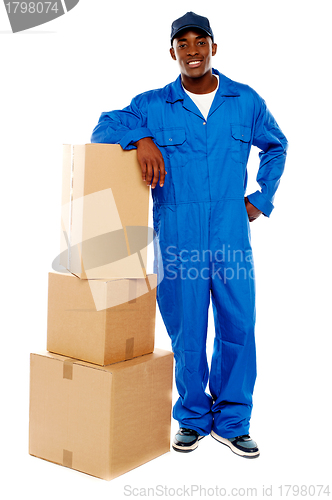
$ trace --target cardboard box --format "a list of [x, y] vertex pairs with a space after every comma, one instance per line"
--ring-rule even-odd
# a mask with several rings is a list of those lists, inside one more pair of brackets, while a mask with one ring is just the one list
[[127, 472], [169, 451], [172, 396], [173, 353], [156, 348], [154, 353], [127, 361], [103, 367], [86, 363], [49, 353], [31, 354], [30, 363], [30, 401], [29, 454], [101, 478], [109, 480]]
[[141, 171], [137, 158], [136, 150], [123, 151], [120, 145], [102, 144], [88, 144], [84, 145], [65, 145], [63, 157], [61, 228], [61, 243], [60, 266], [83, 279], [123, 277], [145, 277], [145, 270], [147, 266], [147, 248], [152, 232], [148, 230], [149, 187], [142, 182]]
[[49, 273], [48, 304], [47, 350], [56, 353], [101, 365], [106, 365], [150, 353], [154, 351], [157, 274], [150, 274], [145, 278], [101, 280], [82, 280], [72, 274]]

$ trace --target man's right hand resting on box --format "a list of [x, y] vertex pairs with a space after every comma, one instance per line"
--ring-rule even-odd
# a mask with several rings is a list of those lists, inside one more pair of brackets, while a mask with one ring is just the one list
[[148, 137], [141, 139], [134, 144], [137, 148], [137, 156], [142, 172], [142, 177], [143, 181], [145, 181], [147, 185], [151, 185], [152, 190], [156, 186], [160, 176], [160, 186], [161, 188], [164, 184], [166, 172], [165, 171], [165, 167], [163, 157], [160, 151], [153, 141], [151, 137]]

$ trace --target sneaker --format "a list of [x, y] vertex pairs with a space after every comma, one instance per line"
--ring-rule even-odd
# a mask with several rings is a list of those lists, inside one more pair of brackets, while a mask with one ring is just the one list
[[236, 454], [245, 458], [257, 458], [260, 454], [258, 447], [256, 442], [251, 439], [249, 435], [244, 435], [232, 438], [224, 438], [218, 435], [212, 430], [211, 432], [211, 436], [218, 441], [227, 446]]
[[176, 434], [172, 446], [175, 451], [182, 452], [190, 452], [198, 447], [198, 441], [206, 436], [200, 435], [197, 431], [190, 429], [184, 428], [180, 428]]

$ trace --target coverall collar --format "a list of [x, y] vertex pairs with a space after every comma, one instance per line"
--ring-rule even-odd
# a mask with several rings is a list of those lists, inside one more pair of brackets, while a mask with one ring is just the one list
[[[212, 69], [213, 74], [219, 75], [219, 86], [209, 113], [210, 116], [225, 101], [225, 97], [236, 97], [240, 96], [239, 90], [235, 82], [234, 82], [213, 68]], [[183, 107], [204, 119], [196, 106], [190, 97], [187, 95], [182, 86], [181, 79], [181, 74], [170, 86], [169, 92], [165, 102], [172, 104], [178, 101], [182, 101]]]

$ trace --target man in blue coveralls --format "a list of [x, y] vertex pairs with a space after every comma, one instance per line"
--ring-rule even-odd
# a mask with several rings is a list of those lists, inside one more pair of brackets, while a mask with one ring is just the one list
[[[255, 286], [249, 223], [262, 214], [269, 217], [273, 208], [273, 201], [285, 164], [287, 141], [261, 97], [250, 87], [233, 81], [212, 68], [212, 58], [218, 50], [208, 18], [189, 12], [172, 23], [170, 55], [179, 64], [181, 73], [177, 80], [163, 88], [137, 95], [126, 109], [102, 113], [90, 141], [100, 143], [119, 143], [124, 150], [136, 149], [143, 180], [152, 187], [154, 229], [158, 237], [164, 266], [164, 277], [157, 289], [157, 299], [161, 314], [170, 337], [175, 358], [175, 376], [179, 397], [173, 409], [173, 416], [180, 424], [173, 442], [174, 451], [188, 452], [197, 448], [199, 440], [209, 434], [240, 456], [254, 458], [260, 456], [258, 447], [248, 434], [252, 407], [252, 396], [256, 377], [255, 328]], [[261, 189], [246, 197], [247, 165], [251, 144], [261, 149], [257, 181]], [[206, 343], [210, 295], [215, 319], [215, 337], [210, 373], [207, 362]], [[160, 263], [155, 256], [154, 272], [158, 272]], [[208, 381], [210, 393], [205, 392]]]

